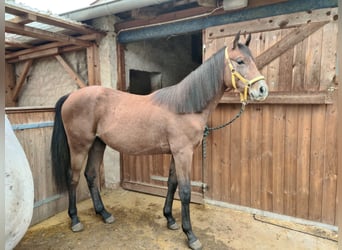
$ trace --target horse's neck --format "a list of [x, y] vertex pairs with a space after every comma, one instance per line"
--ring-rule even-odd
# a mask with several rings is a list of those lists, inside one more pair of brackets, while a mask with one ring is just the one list
[[214, 98], [211, 101], [207, 107], [207, 108], [204, 109], [202, 113], [203, 119], [207, 122], [211, 113], [215, 110], [221, 99], [225, 91], [225, 89], [224, 85], [223, 85], [220, 91], [218, 91]]

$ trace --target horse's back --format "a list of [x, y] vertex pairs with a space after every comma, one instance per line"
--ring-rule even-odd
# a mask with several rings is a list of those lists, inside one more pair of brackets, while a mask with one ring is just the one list
[[120, 91], [99, 86], [94, 86], [81, 89], [72, 93], [65, 102], [62, 109], [62, 113], [63, 121], [69, 141], [73, 140], [79, 148], [80, 142], [90, 145], [97, 136], [110, 147], [124, 153], [135, 154], [170, 153], [170, 141], [183, 142], [180, 138], [184, 138], [186, 144], [197, 145], [200, 139], [203, 128], [202, 120], [198, 114], [181, 115], [173, 112], [163, 105], [158, 105], [152, 101], [151, 95], [136, 95]]

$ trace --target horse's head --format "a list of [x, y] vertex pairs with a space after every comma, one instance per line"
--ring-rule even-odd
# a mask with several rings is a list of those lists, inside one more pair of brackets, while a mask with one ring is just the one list
[[239, 90], [241, 95], [241, 101], [245, 102], [247, 101], [247, 97], [249, 94], [250, 99], [256, 101], [261, 101], [265, 100], [268, 95], [268, 87], [266, 83], [265, 79], [258, 70], [253, 57], [249, 48], [248, 47], [251, 40], [251, 35], [249, 34], [246, 40], [245, 44], [239, 43], [240, 31], [236, 36], [233, 43], [233, 47], [227, 47], [225, 53], [225, 58], [226, 68], [230, 74], [225, 74], [225, 82], [228, 88], [233, 88]]

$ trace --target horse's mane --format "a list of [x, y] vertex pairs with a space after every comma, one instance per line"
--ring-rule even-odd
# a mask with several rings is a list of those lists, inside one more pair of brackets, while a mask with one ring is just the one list
[[187, 76], [180, 82], [178, 84], [160, 89], [152, 94], [152, 99], [155, 104], [162, 105], [166, 105], [171, 110], [177, 113], [198, 113], [205, 109], [209, 103], [223, 86], [224, 70], [224, 48], [220, 50]]

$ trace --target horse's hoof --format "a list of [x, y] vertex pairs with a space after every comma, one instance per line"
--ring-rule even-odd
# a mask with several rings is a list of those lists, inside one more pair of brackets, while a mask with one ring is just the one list
[[197, 239], [197, 240], [191, 243], [189, 243], [189, 247], [193, 250], [200, 250], [202, 249], [202, 245], [200, 241]]
[[112, 215], [111, 215], [103, 221], [105, 221], [105, 223], [110, 224], [114, 222], [115, 220], [114, 216]]
[[176, 222], [170, 225], [169, 224], [167, 225], [168, 229], [173, 230], [178, 230], [179, 228], [178, 224]]
[[75, 232], [79, 232], [83, 230], [84, 228], [83, 224], [80, 222], [76, 224], [71, 227], [72, 231]]

